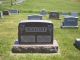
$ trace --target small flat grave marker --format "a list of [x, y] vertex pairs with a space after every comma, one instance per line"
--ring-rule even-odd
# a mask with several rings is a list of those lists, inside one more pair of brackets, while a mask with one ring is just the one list
[[77, 12], [73, 12], [72, 11], [71, 16], [78, 17], [78, 13]]
[[70, 16], [68, 12], [62, 12], [62, 16], [66, 17]]
[[50, 12], [49, 15], [49, 19], [59, 19], [59, 13], [57, 12]]

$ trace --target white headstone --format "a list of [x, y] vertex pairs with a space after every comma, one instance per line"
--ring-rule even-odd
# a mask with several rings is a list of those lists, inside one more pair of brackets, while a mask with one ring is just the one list
[[3, 14], [4, 13], [0, 12], [0, 18], [3, 18]]

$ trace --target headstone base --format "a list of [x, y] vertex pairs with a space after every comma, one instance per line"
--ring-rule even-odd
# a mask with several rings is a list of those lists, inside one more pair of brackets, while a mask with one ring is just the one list
[[53, 44], [39, 44], [41, 45], [35, 44], [29, 44], [25, 45], [23, 44], [19, 44], [18, 41], [16, 41], [17, 43], [14, 44], [12, 50], [13, 53], [57, 53], [59, 49], [58, 48], [58, 44], [56, 40], [53, 40]]
[[62, 24], [61, 28], [78, 28], [78, 26], [63, 26]]

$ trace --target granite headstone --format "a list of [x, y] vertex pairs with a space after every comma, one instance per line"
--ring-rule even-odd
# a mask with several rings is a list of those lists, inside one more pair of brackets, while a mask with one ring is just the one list
[[28, 20], [42, 20], [42, 15], [28, 15]]
[[78, 38], [76, 39], [74, 45], [75, 43], [76, 48], [80, 49], [80, 38]]
[[12, 52], [15, 53], [27, 53], [25, 52], [32, 53], [57, 53], [58, 51], [58, 44], [56, 40], [54, 40], [54, 34], [53, 36], [54, 32], [54, 27], [52, 22], [47, 20], [24, 20], [26, 21], [22, 21], [19, 23], [18, 30], [18, 41], [16, 41], [12, 49]]
[[78, 17], [68, 16], [64, 18], [64, 22], [62, 23], [62, 27], [68, 28], [67, 27], [77, 28], [78, 26]]
[[9, 10], [10, 14], [19, 14], [19, 10]]
[[10, 12], [6, 10], [7, 11], [3, 11], [3, 15], [10, 15]]
[[49, 19], [59, 19], [59, 13], [57, 12], [50, 12], [49, 15]]
[[40, 12], [40, 15], [44, 16], [47, 15], [47, 11], [44, 9], [43, 8]]
[[54, 39], [53, 34], [53, 24], [48, 22], [37, 20], [39, 21], [33, 21], [35, 20], [31, 21], [31, 20], [27, 22], [21, 22], [19, 25], [18, 29], [19, 33], [18, 31], [19, 37], [18, 35], [19, 39], [18, 38], [20, 44], [21, 43], [28, 43], [29, 44], [30, 43], [41, 44], [45, 43], [44, 44], [48, 43], [47, 44], [53, 43], [53, 37]]

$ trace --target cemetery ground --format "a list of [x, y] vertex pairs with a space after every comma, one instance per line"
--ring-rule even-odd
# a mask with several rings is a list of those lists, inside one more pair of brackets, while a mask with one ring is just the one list
[[[54, 3], [53, 0], [49, 0], [43, 1], [45, 0], [40, 0], [40, 3], [39, 0], [25, 0], [27, 1], [23, 3], [25, 4], [19, 5], [15, 5], [11, 7], [10, 4], [10, 2], [4, 2], [5, 4], [0, 5], [0, 10], [9, 9], [17, 9], [22, 10], [20, 11], [25, 13], [21, 13], [18, 15], [3, 16], [5, 17], [4, 18], [0, 18], [0, 60], [80, 60], [80, 50], [76, 48], [75, 49], [74, 43], [76, 38], [80, 38], [80, 13], [79, 14], [79, 19], [78, 24], [79, 22], [79, 28], [77, 29], [63, 29], [59, 28], [61, 27], [62, 20], [63, 22], [63, 17], [61, 17], [60, 16], [61, 20], [50, 20], [53, 22], [55, 30], [54, 32], [54, 36], [56, 40], [57, 40], [59, 44], [59, 48], [60, 50], [59, 54], [56, 54], [56, 55], [52, 53], [51, 54], [47, 54], [31, 53], [14, 54], [11, 52], [12, 46], [13, 46], [15, 41], [18, 37], [18, 23], [22, 20], [26, 20], [27, 18], [26, 14], [27, 15], [29, 15], [33, 12], [36, 13], [34, 12], [38, 12], [43, 8], [47, 9], [49, 11], [53, 11], [53, 10], [61, 12], [70, 12], [75, 11], [80, 12], [80, 7], [80, 2], [74, 2], [74, 0], [73, 1], [71, 4], [71, 2], [72, 0], [56, 0]], [[48, 16], [47, 16], [45, 17], [43, 18], [47, 20], [48, 20]], [[5, 1], [9, 1], [11, 0], [7, 0]], [[26, 13], [24, 12], [28, 12]], [[27, 2], [29, 3], [26, 3]], [[63, 2], [65, 3], [62, 3]]]
[[[59, 54], [56, 54], [56, 55], [52, 53], [50, 54], [51, 53], [47, 54], [32, 53], [30, 53], [18, 54], [20, 53], [16, 54], [17, 53], [13, 54], [11, 51], [12, 47], [14, 44], [14, 43], [18, 36], [17, 34], [18, 32], [17, 33], [18, 29], [18, 23], [22, 20], [23, 20], [27, 19], [26, 14], [28, 15], [32, 13], [21, 13], [18, 15], [14, 15], [6, 16], [5, 15], [3, 19], [0, 19], [0, 28], [1, 26], [0, 31], [0, 60], [42, 60], [40, 59], [45, 60], [61, 60], [59, 59], [64, 60], [79, 60], [80, 58], [80, 49], [79, 51], [76, 47], [75, 49], [74, 43], [76, 38], [80, 38], [80, 20], [78, 21], [79, 23], [79, 28], [77, 29], [62, 29], [60, 28], [61, 24], [61, 23], [63, 20], [62, 16], [61, 18], [60, 16], [61, 20], [50, 20], [53, 21], [54, 27], [55, 28], [54, 31], [54, 35], [56, 40], [58, 41], [60, 50]], [[48, 16], [45, 17], [43, 18], [48, 20]]]

